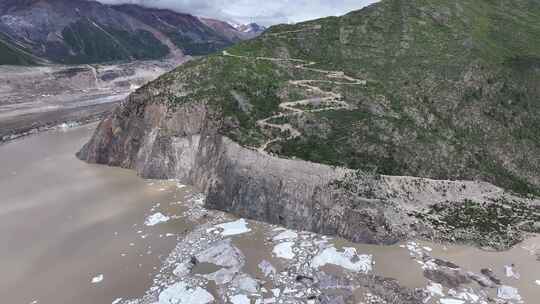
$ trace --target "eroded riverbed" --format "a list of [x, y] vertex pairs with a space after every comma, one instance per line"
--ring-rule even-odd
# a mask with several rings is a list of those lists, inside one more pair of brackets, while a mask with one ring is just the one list
[[232, 303], [440, 303], [445, 304], [488, 303], [490, 299], [500, 303], [536, 303], [540, 297], [540, 237], [532, 238], [507, 252], [492, 253], [465, 246], [446, 246], [422, 242], [410, 242], [389, 246], [360, 245], [307, 232], [293, 231], [262, 223], [239, 219], [225, 213], [204, 209], [204, 197], [185, 186], [169, 181], [144, 181], [130, 171], [86, 164], [76, 159], [74, 154], [87, 140], [95, 126], [86, 126], [68, 130], [48, 132], [0, 146], [0, 190], [2, 194], [0, 209], [0, 266], [0, 298], [7, 303]]

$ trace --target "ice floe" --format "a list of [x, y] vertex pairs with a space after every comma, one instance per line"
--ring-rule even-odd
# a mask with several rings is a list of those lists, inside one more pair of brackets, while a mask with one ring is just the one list
[[118, 298], [114, 300], [111, 304], [118, 304], [124, 299], [120, 298]]
[[214, 226], [214, 228], [209, 229], [208, 232], [212, 232], [216, 229], [221, 229], [221, 235], [225, 237], [230, 236], [242, 234], [246, 233], [251, 231], [246, 220], [244, 219], [239, 219], [239, 220], [232, 222], [225, 223]]
[[506, 277], [510, 277], [515, 279], [519, 279], [520, 277], [520, 276], [515, 270], [514, 266], [512, 265], [506, 265], [504, 266], [505, 270]]
[[535, 283], [536, 285], [540, 286], [540, 280], [536, 280]]
[[372, 270], [373, 258], [371, 255], [358, 255], [355, 248], [344, 248], [344, 252], [339, 252], [335, 247], [327, 248], [313, 258], [312, 263], [312, 267], [318, 268], [327, 264], [331, 264], [339, 266], [352, 271], [366, 273], [370, 272]]
[[274, 266], [268, 261], [266, 260], [264, 260], [259, 263], [258, 267], [264, 275], [266, 277], [270, 276], [271, 275], [275, 275], [277, 271], [276, 270]]
[[466, 302], [462, 300], [449, 298], [442, 298], [444, 299], [440, 299], [439, 302], [441, 304], [465, 304]]
[[521, 302], [522, 299], [518, 292], [519, 291], [515, 288], [510, 286], [502, 286], [498, 288], [497, 293], [497, 297], [504, 300], [515, 300], [519, 302]]
[[245, 295], [241, 294], [237, 295], [236, 295], [230, 298], [230, 302], [233, 304], [250, 304], [251, 302], [249, 298]]
[[299, 235], [295, 232], [291, 230], [287, 230], [282, 232], [273, 238], [274, 241], [291, 240], [293, 240], [297, 238], [298, 236]]
[[460, 292], [454, 291], [456, 290], [451, 289], [448, 293], [449, 295], [454, 297], [458, 299], [464, 300], [469, 303], [476, 303], [480, 300], [480, 296], [476, 295], [473, 290], [464, 290]]
[[91, 283], [96, 284], [102, 282], [104, 278], [104, 275], [102, 274], [100, 274], [92, 278]]
[[431, 296], [435, 296], [444, 297], [445, 295], [443, 291], [443, 286], [440, 284], [431, 282], [426, 288], [426, 289], [430, 294]]
[[166, 216], [163, 214], [159, 212], [149, 216], [145, 221], [145, 225], [148, 226], [154, 226], [158, 224], [166, 222], [170, 220], [170, 217]]
[[292, 259], [295, 257], [295, 253], [294, 253], [292, 248], [294, 244], [293, 242], [282, 242], [284, 243], [277, 244], [273, 249], [273, 253], [276, 257], [286, 259]]
[[214, 301], [214, 297], [208, 292], [200, 287], [196, 287], [194, 288], [189, 286], [183, 282], [179, 282], [170, 286], [164, 290], [159, 294], [159, 304], [205, 304], [210, 303]]

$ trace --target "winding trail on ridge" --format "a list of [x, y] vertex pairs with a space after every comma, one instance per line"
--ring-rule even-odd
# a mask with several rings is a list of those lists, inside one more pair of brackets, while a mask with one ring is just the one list
[[[279, 104], [280, 112], [272, 116], [257, 121], [257, 125], [263, 129], [277, 129], [282, 133], [286, 132], [289, 135], [285, 137], [280, 136], [270, 139], [257, 148], [258, 152], [265, 153], [268, 146], [276, 142], [294, 139], [301, 136], [301, 132], [288, 123], [282, 124], [271, 123], [272, 120], [302, 115], [306, 113], [310, 113], [343, 109], [352, 109], [353, 106], [344, 101], [341, 94], [323, 90], [314, 84], [317, 83], [326, 83], [344, 85], [366, 85], [366, 81], [349, 77], [342, 71], [334, 71], [311, 68], [309, 68], [317, 63], [298, 59], [290, 59], [266, 57], [252, 57], [236, 55], [232, 54], [227, 51], [223, 51], [223, 56], [247, 59], [264, 60], [278, 62], [294, 62], [299, 63], [293, 68], [324, 74], [330, 79], [342, 80], [343, 81], [310, 79], [296, 80], [290, 80], [289, 84], [303, 88], [307, 91], [320, 96], [289, 102], [284, 102]], [[311, 106], [316, 108], [303, 110], [297, 106]]]

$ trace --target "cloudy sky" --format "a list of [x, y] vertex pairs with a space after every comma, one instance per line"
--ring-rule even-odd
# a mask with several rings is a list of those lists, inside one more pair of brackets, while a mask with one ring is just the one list
[[98, 0], [98, 1], [111, 4], [126, 3], [138, 3], [146, 6], [172, 9], [177, 11], [189, 13], [200, 16], [216, 18], [229, 21], [235, 21], [243, 23], [254, 22], [264, 25], [270, 25], [280, 23], [298, 22], [321, 17], [333, 15], [341, 15], [353, 10], [361, 8], [369, 4], [376, 2], [376, 0]]

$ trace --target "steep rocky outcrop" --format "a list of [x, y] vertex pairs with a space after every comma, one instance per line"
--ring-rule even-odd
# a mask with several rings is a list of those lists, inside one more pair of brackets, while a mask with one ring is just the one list
[[[464, 242], [500, 249], [514, 245], [529, 233], [539, 231], [539, 201], [534, 199], [539, 184], [537, 132], [524, 127], [538, 125], [537, 89], [537, 71], [533, 68], [540, 51], [527, 40], [514, 39], [510, 46], [503, 37], [511, 37], [506, 30], [494, 37], [500, 17], [507, 18], [512, 27], [540, 33], [537, 27], [516, 21], [490, 1], [413, 1], [387, 0], [339, 18], [327, 18], [294, 25], [282, 25], [271, 28], [258, 38], [229, 49], [222, 54], [195, 60], [140, 89], [100, 125], [94, 136], [78, 156], [84, 160], [135, 169], [141, 176], [155, 178], [175, 178], [194, 185], [207, 194], [207, 206], [290, 227], [341, 236], [359, 242], [387, 244], [414, 237]], [[540, 7], [532, 2], [521, 1], [509, 11], [517, 13], [528, 7], [540, 17]], [[513, 78], [522, 70], [523, 82]], [[482, 24], [476, 22], [475, 16], [485, 18]]]
[[[91, 140], [79, 153], [78, 157], [89, 162], [134, 169], [144, 178], [175, 179], [193, 185], [207, 194], [206, 206], [242, 216], [298, 229], [340, 236], [356, 242], [387, 244], [414, 237], [436, 238], [440, 233], [430, 226], [428, 221], [422, 221], [423, 209], [433, 205], [469, 199], [484, 201], [507, 196], [502, 189], [485, 183], [469, 182], [438, 181], [419, 178], [368, 175], [357, 171], [298, 160], [283, 159], [241, 146], [218, 132], [223, 122], [207, 104], [189, 104], [174, 109], [155, 102], [158, 92], [150, 85], [135, 93], [112, 114], [102, 121]], [[504, 242], [494, 242], [484, 244], [496, 248], [506, 248]], [[539, 203], [520, 200], [521, 205], [532, 206]], [[475, 240], [462, 240], [480, 243]]]

